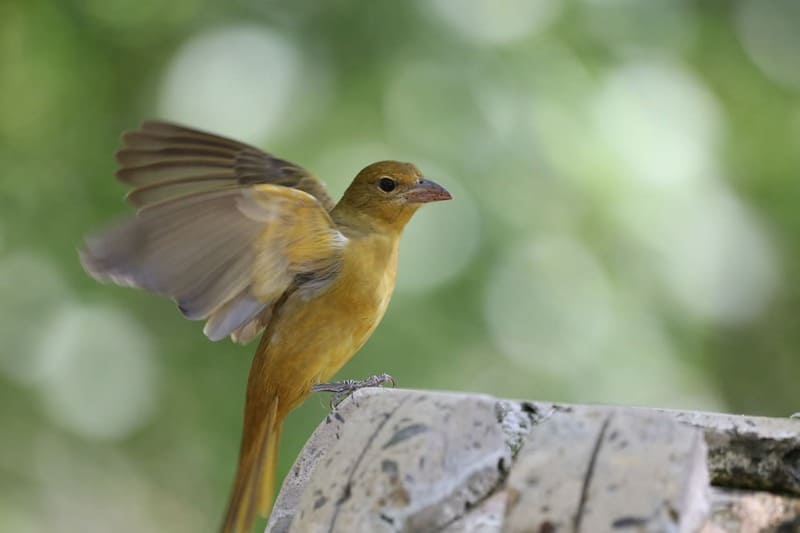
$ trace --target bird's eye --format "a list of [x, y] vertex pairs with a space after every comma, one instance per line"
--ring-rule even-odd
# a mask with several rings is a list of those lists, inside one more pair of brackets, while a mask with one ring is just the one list
[[378, 185], [381, 190], [385, 192], [390, 192], [394, 190], [396, 186], [396, 182], [392, 179], [387, 177], [383, 177], [379, 180]]

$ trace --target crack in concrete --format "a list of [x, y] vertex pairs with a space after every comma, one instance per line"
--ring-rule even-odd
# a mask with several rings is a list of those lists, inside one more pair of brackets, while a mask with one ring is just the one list
[[535, 406], [526, 402], [519, 402], [500, 400], [495, 403], [495, 414], [501, 430], [506, 437], [505, 441], [511, 453], [511, 464], [505, 465], [502, 457], [497, 463], [498, 475], [497, 480], [488, 491], [474, 502], [467, 502], [464, 511], [437, 527], [433, 532], [441, 532], [461, 520], [465, 519], [473, 511], [480, 508], [483, 503], [505, 488], [505, 482], [510, 474], [519, 451], [524, 447], [526, 437], [534, 426], [546, 421], [555, 411], [542, 415]]
[[579, 501], [573, 524], [573, 532], [579, 533], [581, 524], [583, 517], [586, 504], [588, 500], [588, 491], [592, 480], [597, 459], [603, 443], [605, 439], [605, 433], [614, 415], [608, 415], [605, 419], [602, 425], [595, 443], [586, 472], [584, 477]]
[[377, 426], [367, 441], [353, 465], [346, 482], [344, 486], [344, 491], [341, 497], [336, 501], [333, 513], [328, 530], [329, 533], [333, 532], [341, 508], [341, 504], [348, 500], [351, 494], [353, 480], [357, 471], [367, 452], [371, 447], [377, 436], [386, 424], [403, 404], [404, 405], [412, 396], [407, 396], [400, 401], [384, 418]]

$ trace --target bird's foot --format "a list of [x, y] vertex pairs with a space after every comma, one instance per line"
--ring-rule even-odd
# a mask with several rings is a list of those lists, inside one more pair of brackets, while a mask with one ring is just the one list
[[396, 387], [396, 382], [394, 378], [386, 373], [381, 373], [383, 374], [371, 376], [363, 380], [345, 380], [337, 382], [325, 383], [320, 383], [312, 386], [312, 392], [328, 392], [332, 393], [330, 404], [332, 410], [336, 408], [339, 404], [357, 390], [368, 387], [376, 387], [390, 382], [392, 387]]

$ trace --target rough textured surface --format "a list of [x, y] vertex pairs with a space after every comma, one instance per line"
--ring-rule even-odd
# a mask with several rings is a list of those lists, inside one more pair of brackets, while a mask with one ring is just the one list
[[509, 498], [509, 494], [507, 490], [502, 490], [492, 495], [477, 506], [464, 513], [462, 517], [452, 522], [443, 529], [440, 530], [441, 533], [499, 533], [504, 531], [504, 521]]
[[711, 493], [712, 499], [712, 514], [708, 521], [701, 530], [702, 533], [763, 533], [767, 532], [782, 533], [794, 533], [800, 530], [800, 499], [787, 497], [764, 492], [754, 492], [741, 490], [713, 488]]
[[[688, 411], [625, 407], [626, 411], [647, 413], [658, 412], [671, 416], [683, 424], [701, 429], [704, 433], [708, 449], [708, 462], [710, 479], [712, 484], [737, 488], [746, 488], [800, 495], [800, 418], [774, 418]], [[535, 412], [545, 412], [554, 409], [570, 409], [577, 414], [587, 410], [608, 409], [612, 407], [556, 404], [544, 402], [524, 402]]]
[[709, 508], [709, 476], [715, 485], [799, 492], [800, 421], [606, 406], [577, 406], [495, 399], [485, 395], [365, 388], [341, 404], [315, 431], [287, 476], [266, 529], [270, 532], [340, 531], [345, 532], [417, 531], [464, 532], [539, 531], [699, 531], [717, 533], [747, 529], [728, 529], [744, 510], [782, 509], [767, 515], [767, 531], [796, 531], [797, 499], [752, 492], [714, 492]]
[[791, 494], [800, 495], [800, 420], [793, 418], [781, 419], [672, 411], [672, 415], [681, 422], [703, 429], [709, 446], [709, 467], [713, 484], [733, 487], [785, 492]]
[[548, 531], [573, 525], [582, 495], [585, 478], [594, 454], [594, 449], [598, 436], [603, 431], [604, 417], [592, 414], [576, 417], [567, 412], [555, 412], [544, 418], [526, 438], [507, 483], [508, 488], [514, 496], [506, 518], [507, 531]]
[[704, 521], [708, 512], [708, 478], [705, 460], [705, 445], [700, 431], [680, 424], [667, 415], [607, 408], [572, 412], [558, 412], [533, 428], [527, 437], [506, 484], [518, 495], [515, 504], [508, 509], [505, 526], [507, 531], [545, 531], [553, 528], [557, 531], [607, 531], [630, 528], [639, 531], [695, 531]]
[[477, 395], [451, 395], [371, 390], [360, 391], [339, 407], [312, 438], [285, 483], [268, 526], [269, 531], [340, 531], [357, 532], [445, 530], [464, 516], [465, 510], [480, 507], [489, 522], [496, 506], [481, 506], [502, 483], [512, 460], [514, 444], [530, 424], [518, 404], [510, 403], [503, 407], [493, 398]]

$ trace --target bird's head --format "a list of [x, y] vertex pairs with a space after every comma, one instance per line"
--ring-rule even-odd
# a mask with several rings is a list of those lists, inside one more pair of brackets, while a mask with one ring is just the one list
[[394, 161], [381, 161], [365, 167], [355, 178], [344, 194], [336, 210], [343, 208], [355, 215], [373, 222], [401, 230], [419, 207], [426, 203], [452, 199], [450, 193], [443, 187], [424, 177], [417, 167], [410, 163]]

